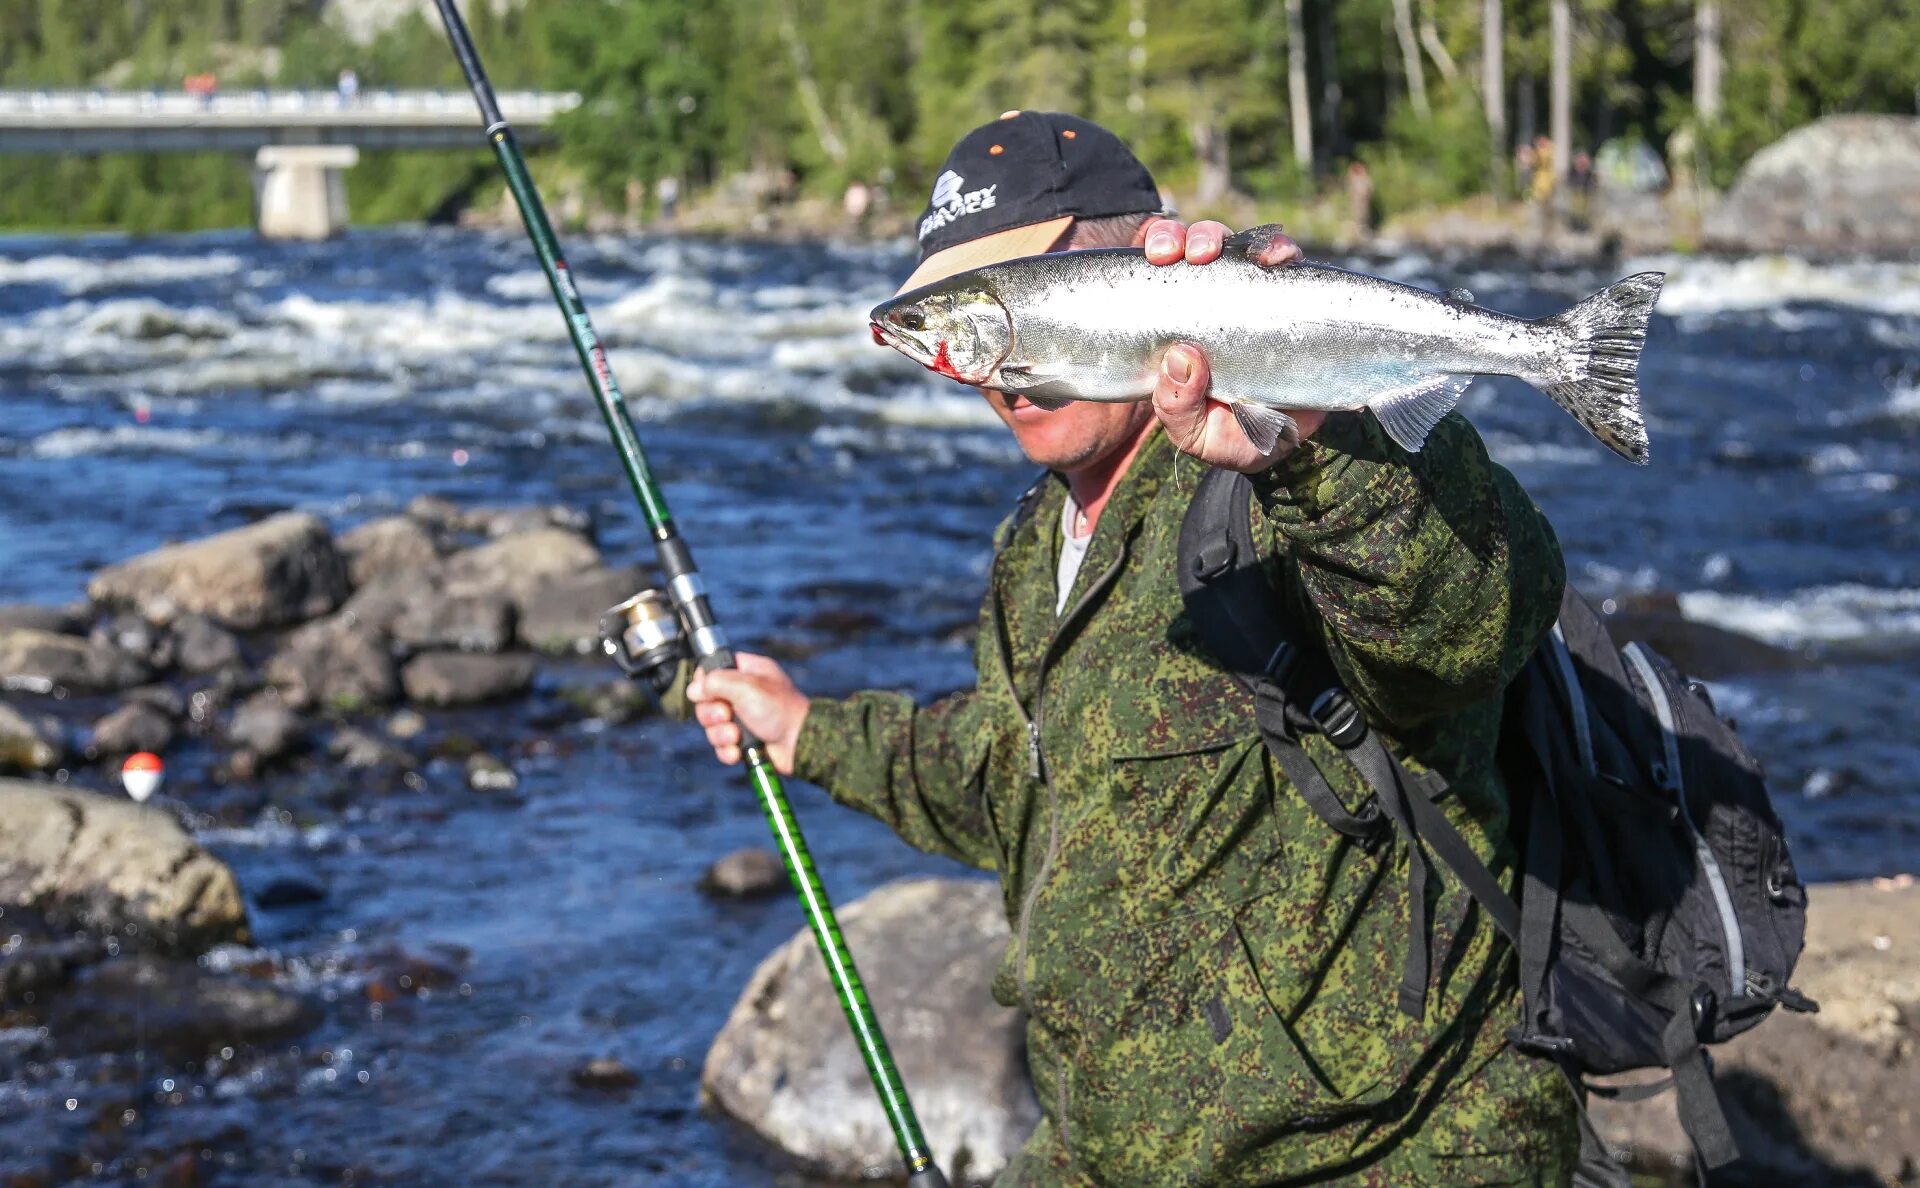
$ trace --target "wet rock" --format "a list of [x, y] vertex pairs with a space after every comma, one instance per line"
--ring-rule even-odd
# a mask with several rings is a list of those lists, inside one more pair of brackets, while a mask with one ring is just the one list
[[90, 751], [97, 756], [123, 756], [143, 751], [157, 753], [165, 751], [174, 738], [174, 725], [169, 717], [145, 702], [131, 701], [100, 719], [93, 727]]
[[468, 785], [472, 790], [486, 792], [510, 792], [518, 786], [518, 777], [510, 766], [496, 757], [479, 751], [469, 756], [466, 763]]
[[1807, 655], [1709, 624], [1690, 620], [1683, 616], [1677, 595], [1665, 592], [1616, 595], [1599, 604], [1610, 633], [1619, 644], [1637, 640], [1647, 643], [1690, 676], [1710, 680], [1742, 674], [1806, 667], [1811, 661]]
[[391, 516], [365, 523], [346, 532], [339, 538], [338, 546], [347, 563], [349, 578], [356, 588], [390, 572], [431, 568], [437, 565], [440, 554], [434, 534], [417, 519], [407, 516]]
[[638, 1085], [640, 1079], [631, 1069], [616, 1059], [604, 1057], [591, 1060], [570, 1072], [570, 1080], [578, 1088], [600, 1091], [620, 1091], [630, 1089]]
[[1751, 157], [1721, 202], [1705, 218], [1702, 233], [1708, 247], [1744, 253], [1779, 252], [1802, 254], [1875, 253], [1905, 257], [1920, 238], [1920, 118], [1892, 115], [1834, 115], [1800, 128]]
[[236, 709], [226, 731], [228, 744], [244, 749], [260, 760], [270, 761], [292, 753], [305, 745], [306, 725], [297, 713], [274, 691], [268, 690], [252, 695]]
[[88, 585], [88, 595], [98, 605], [136, 610], [149, 620], [165, 623], [183, 613], [202, 613], [231, 629], [246, 630], [291, 624], [333, 611], [349, 590], [346, 566], [321, 519], [305, 513], [285, 513], [204, 539], [164, 547], [103, 570]]
[[657, 706], [655, 700], [640, 682], [617, 679], [597, 684], [570, 686], [560, 691], [559, 697], [584, 715], [617, 725], [633, 721], [651, 714]]
[[53, 927], [117, 933], [123, 941], [192, 953], [224, 941], [243, 943], [250, 938], [242, 899], [230, 868], [198, 847], [171, 815], [157, 808], [74, 787], [0, 780], [0, 904], [29, 906], [44, 915]]
[[[1018, 1013], [995, 1005], [990, 994], [991, 979], [1008, 938], [999, 888], [988, 881], [926, 878], [887, 885], [842, 910], [840, 918], [935, 1156], [943, 1168], [965, 1167], [967, 1180], [991, 1180], [1024, 1141], [1040, 1117], [1025, 1071], [1023, 1023]], [[810, 932], [802, 930], [759, 965], [710, 1050], [702, 1075], [702, 1100], [746, 1124], [753, 1132], [796, 1157], [814, 1174], [852, 1180], [897, 1162], [892, 1132], [871, 1102], [865, 1069], [824, 973]]]
[[[1920, 887], [1889, 883], [1824, 884], [1809, 889], [1807, 944], [1794, 979], [1796, 987], [1821, 1003], [1819, 1014], [1800, 1015], [1778, 1010], [1758, 1027], [1714, 1049], [1716, 1076], [1742, 1156], [1727, 1184], [1907, 1184], [1920, 1164], [1920, 1115], [1911, 1093], [1920, 1073]], [[1634, 1168], [1666, 1174], [1691, 1167], [1691, 1150], [1668, 1093], [1639, 1104], [1595, 1099], [1590, 1109], [1608, 1144], [1631, 1154]]]
[[175, 650], [172, 635], [165, 627], [151, 623], [137, 614], [122, 611], [109, 616], [94, 626], [89, 638], [100, 647], [112, 649], [133, 657], [155, 671], [166, 671], [174, 662]]
[[174, 663], [181, 672], [191, 675], [207, 674], [243, 666], [244, 655], [240, 639], [202, 614], [182, 614], [171, 623], [174, 642]]
[[56, 723], [34, 720], [10, 706], [0, 702], [0, 772], [11, 770], [31, 772], [53, 770], [63, 759], [65, 749]]
[[413, 766], [411, 756], [405, 751], [366, 731], [350, 727], [338, 730], [328, 745], [329, 756], [343, 769], [354, 771], [409, 768]]
[[157, 684], [140, 687], [130, 691], [126, 696], [127, 702], [136, 702], [150, 707], [164, 715], [170, 720], [177, 723], [187, 716], [188, 703], [179, 691], [168, 685]]
[[509, 598], [523, 615], [534, 605], [537, 592], [559, 579], [602, 567], [599, 551], [581, 535], [559, 528], [543, 528], [506, 537], [448, 557], [443, 570], [448, 594], [500, 593]]
[[34, 692], [49, 692], [58, 687], [94, 691], [117, 691], [147, 682], [152, 676], [150, 669], [138, 659], [88, 639], [27, 628], [0, 631], [0, 683]]
[[84, 608], [64, 607], [52, 607], [30, 604], [0, 604], [0, 634], [15, 629], [27, 629], [57, 634], [80, 634], [85, 631], [87, 616]]
[[401, 741], [408, 741], [418, 737], [427, 727], [426, 718], [417, 712], [409, 709], [402, 709], [394, 714], [387, 722], [386, 727], [388, 735]]
[[301, 874], [282, 872], [265, 877], [251, 897], [256, 906], [265, 910], [273, 910], [322, 902], [327, 898], [326, 890], [314, 880]]
[[785, 889], [789, 882], [780, 855], [762, 847], [750, 847], [731, 852], [718, 860], [704, 873], [697, 886], [703, 893], [718, 897], [759, 897], [773, 894]]
[[222, 1048], [283, 1042], [298, 1037], [320, 1022], [321, 1010], [307, 999], [258, 979], [209, 973], [192, 962], [140, 954], [94, 966], [58, 997], [42, 1017], [58, 1048], [65, 1051], [128, 1051], [138, 1047], [183, 1061], [219, 1052]]
[[448, 533], [476, 534], [493, 539], [548, 528], [558, 528], [591, 537], [591, 518], [584, 512], [561, 505], [508, 507], [482, 506], [463, 508], [449, 500], [433, 496], [419, 496], [408, 504], [407, 515], [424, 525]]
[[439, 595], [410, 602], [392, 619], [389, 630], [393, 642], [405, 649], [417, 651], [446, 650], [487, 653], [501, 652], [512, 645], [515, 632], [515, 612], [513, 604], [499, 593], [478, 593], [467, 595]]
[[460, 984], [458, 968], [466, 959], [464, 954], [451, 952], [430, 955], [388, 948], [366, 954], [353, 963], [353, 967], [368, 970], [364, 989], [368, 998], [377, 1003], [389, 1003], [404, 997], [423, 997], [454, 989]]
[[654, 583], [645, 570], [635, 565], [612, 568], [597, 567], [558, 577], [542, 585], [522, 609], [519, 627], [520, 636], [528, 646], [540, 651], [558, 654], [587, 654], [597, 651], [600, 643], [599, 621], [604, 612]]
[[32, 1005], [66, 985], [76, 970], [104, 959], [106, 947], [97, 939], [81, 937], [54, 941], [0, 942], [0, 1007]]
[[481, 703], [519, 696], [528, 690], [535, 674], [535, 662], [531, 656], [435, 652], [416, 656], [406, 664], [401, 673], [402, 683], [409, 701], [432, 706], [449, 706]]
[[336, 617], [307, 625], [289, 634], [265, 668], [265, 679], [296, 709], [323, 706], [338, 710], [355, 711], [392, 702], [399, 694], [399, 683], [390, 653], [380, 638]]
[[395, 621], [415, 603], [443, 598], [438, 571], [423, 569], [403, 569], [379, 575], [357, 590], [342, 607], [334, 619], [341, 624], [383, 638], [390, 635]]

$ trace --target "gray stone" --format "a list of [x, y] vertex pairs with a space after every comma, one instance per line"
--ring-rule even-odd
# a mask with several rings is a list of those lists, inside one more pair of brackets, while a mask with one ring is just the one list
[[1769, 251], [1821, 255], [1865, 253], [1907, 257], [1920, 240], [1920, 116], [1855, 114], [1829, 116], [1797, 129], [1753, 156], [1703, 224], [1703, 238], [1710, 248], [1743, 252]]
[[351, 582], [357, 588], [376, 578], [391, 572], [432, 568], [437, 565], [440, 553], [433, 533], [418, 520], [407, 516], [390, 516], [365, 523], [346, 532], [339, 538], [338, 547], [346, 559]]
[[64, 756], [64, 747], [56, 723], [35, 721], [5, 703], [0, 703], [0, 771], [10, 770], [31, 772], [52, 770], [58, 766]]
[[361, 587], [349, 598], [335, 618], [341, 623], [384, 638], [391, 636], [395, 622], [415, 603], [444, 600], [438, 570], [421, 568], [394, 570], [375, 577]]
[[265, 678], [295, 710], [318, 706], [351, 712], [392, 702], [400, 691], [392, 657], [382, 639], [337, 617], [306, 625], [289, 634], [265, 668]]
[[246, 943], [250, 938], [243, 902], [230, 868], [199, 848], [167, 811], [71, 786], [0, 780], [0, 904], [27, 906], [41, 912], [53, 927], [117, 933], [123, 943], [146, 944], [175, 951], [198, 952], [220, 942]]
[[322, 1019], [322, 1012], [309, 1000], [260, 979], [211, 973], [190, 962], [142, 954], [103, 963], [86, 972], [41, 1015], [57, 1049], [64, 1051], [127, 1051], [140, 1046], [169, 1059], [190, 1060], [219, 1052], [222, 1048], [285, 1042], [307, 1032]]
[[0, 604], [0, 633], [19, 628], [24, 628], [58, 634], [82, 634], [86, 627], [86, 615], [83, 608], [65, 607], [51, 607], [29, 604]]
[[446, 588], [450, 594], [498, 593], [507, 596], [523, 614], [533, 607], [536, 593], [557, 580], [601, 567], [600, 552], [582, 536], [559, 528], [544, 528], [510, 536], [449, 556], [444, 569]]
[[96, 691], [116, 691], [147, 682], [152, 671], [136, 658], [84, 638], [26, 628], [0, 632], [0, 681], [10, 687], [45, 693], [60, 687]]
[[790, 883], [780, 856], [765, 847], [750, 847], [728, 853], [711, 865], [699, 882], [699, 889], [712, 896], [737, 898], [766, 896], [784, 890]]
[[179, 691], [166, 684], [155, 684], [133, 689], [126, 694], [128, 702], [137, 702], [151, 707], [168, 717], [170, 721], [177, 723], [187, 715], [188, 704]]
[[559, 577], [540, 586], [521, 611], [519, 634], [526, 645], [547, 653], [589, 654], [598, 651], [600, 640], [599, 621], [605, 612], [652, 584], [646, 571], [635, 565], [615, 568], [598, 567]]
[[94, 626], [89, 638], [98, 646], [112, 649], [132, 657], [156, 671], [166, 671], [174, 662], [175, 649], [171, 634], [165, 627], [151, 623], [135, 613], [122, 611], [111, 615]]
[[485, 505], [463, 508], [447, 499], [431, 496], [419, 496], [408, 504], [407, 515], [422, 524], [445, 533], [476, 534], [493, 539], [548, 528], [558, 528], [591, 537], [591, 518], [584, 512], [561, 505], [502, 507]]
[[569, 1078], [576, 1087], [599, 1091], [622, 1091], [638, 1086], [639, 1080], [638, 1075], [617, 1059], [604, 1057], [594, 1059], [573, 1070]]
[[409, 701], [432, 706], [448, 706], [480, 703], [519, 696], [528, 690], [536, 673], [533, 657], [518, 654], [498, 655], [434, 652], [416, 656], [406, 664], [401, 673], [402, 683]]
[[406, 650], [451, 650], [488, 653], [501, 652], [512, 645], [515, 632], [515, 612], [513, 604], [499, 593], [477, 593], [468, 595], [438, 595], [408, 602], [392, 620], [389, 629], [393, 642]]
[[226, 735], [230, 744], [248, 751], [261, 760], [272, 760], [292, 753], [305, 744], [305, 724], [296, 712], [286, 704], [278, 693], [268, 690], [255, 694], [237, 707], [228, 725]]
[[468, 784], [473, 791], [494, 792], [509, 792], [518, 787], [518, 776], [508, 764], [494, 756], [480, 751], [468, 757], [466, 765]]
[[240, 638], [201, 614], [184, 614], [173, 620], [174, 662], [179, 671], [191, 675], [207, 674], [242, 666], [245, 660]]
[[1809, 655], [1710, 624], [1684, 618], [1677, 595], [1663, 592], [1618, 595], [1600, 603], [1610, 633], [1618, 642], [1643, 641], [1663, 654], [1687, 675], [1712, 680], [1729, 676], [1810, 666], [1813, 662]]
[[332, 611], [345, 598], [349, 588], [346, 568], [323, 521], [305, 513], [286, 513], [204, 539], [166, 546], [102, 570], [87, 587], [95, 604], [136, 610], [149, 620], [164, 623], [184, 613], [201, 613], [232, 629], [250, 630], [299, 622]]
[[348, 770], [365, 770], [385, 768], [412, 768], [413, 758], [404, 750], [367, 731], [349, 727], [337, 730], [328, 747], [328, 753], [340, 766]]
[[65, 986], [76, 970], [100, 960], [106, 955], [105, 946], [95, 938], [82, 937], [48, 942], [27, 942], [0, 954], [0, 1007], [34, 1005], [47, 995]]
[[168, 716], [145, 701], [129, 701], [94, 723], [90, 751], [100, 756], [124, 756], [139, 752], [163, 752], [171, 743], [175, 734], [173, 722]]
[[391, 737], [403, 741], [414, 739], [424, 732], [427, 726], [426, 719], [419, 713], [410, 709], [402, 709], [393, 714], [386, 724], [386, 731]]
[[[926, 879], [890, 884], [844, 908], [838, 915], [936, 1160], [945, 1169], [965, 1168], [959, 1182], [986, 1182], [1000, 1171], [1038, 1122], [1039, 1114], [1026, 1073], [1022, 1016], [993, 1003], [989, 989], [1008, 934], [998, 885], [978, 880]], [[759, 965], [709, 1052], [702, 1074], [702, 1100], [746, 1124], [754, 1133], [797, 1158], [811, 1174], [850, 1180], [894, 1173], [899, 1156], [888, 1122], [872, 1095], [864, 1065], [825, 975], [811, 932], [803, 929]]]

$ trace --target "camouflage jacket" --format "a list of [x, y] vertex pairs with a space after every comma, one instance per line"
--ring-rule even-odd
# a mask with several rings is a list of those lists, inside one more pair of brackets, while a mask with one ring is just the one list
[[[888, 824], [911, 844], [998, 871], [1013, 932], [994, 995], [1028, 1011], [1029, 1062], [1046, 1120], [1001, 1184], [1205, 1185], [1347, 1180], [1396, 1184], [1550, 1182], [1571, 1154], [1570, 1104], [1547, 1068], [1505, 1049], [1504, 1030], [1519, 1019], [1512, 951], [1446, 871], [1430, 878], [1433, 972], [1424, 1022], [1399, 1013], [1395, 994], [1409, 937], [1405, 843], [1363, 849], [1324, 824], [1293, 789], [1258, 737], [1250, 697], [1204, 652], [1183, 612], [1174, 574], [1178, 531], [1202, 467], [1154, 430], [1104, 508], [1064, 614], [1054, 613], [1063, 482], [1047, 483], [1032, 514], [1002, 526], [976, 648], [978, 686], [921, 708], [901, 694], [873, 692], [814, 702], [800, 737], [796, 774]], [[1315, 623], [1347, 685], [1410, 768], [1444, 774], [1448, 816], [1502, 878], [1513, 879], [1505, 790], [1493, 763], [1502, 691], [1553, 620], [1565, 575], [1546, 520], [1460, 416], [1448, 417], [1418, 456], [1404, 454], [1363, 414], [1335, 414], [1305, 447], [1256, 479], [1256, 534], [1273, 542], [1269, 568], [1290, 611]], [[1365, 788], [1322, 737], [1307, 746], [1351, 808]]]

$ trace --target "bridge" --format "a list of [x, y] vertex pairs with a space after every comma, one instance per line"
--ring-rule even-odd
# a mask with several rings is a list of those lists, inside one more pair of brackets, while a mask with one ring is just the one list
[[[133, 152], [228, 152], [253, 154], [256, 173], [256, 222], [263, 234], [278, 238], [325, 238], [346, 222], [346, 203], [340, 171], [356, 163], [358, 149], [465, 149], [484, 144], [476, 104], [466, 92], [373, 90], [348, 97], [333, 91], [240, 91], [200, 95], [159, 91], [133, 92], [36, 90], [0, 92], [0, 154], [96, 155]], [[547, 138], [550, 121], [581, 103], [578, 93], [501, 92], [501, 111], [523, 141], [534, 145]]]

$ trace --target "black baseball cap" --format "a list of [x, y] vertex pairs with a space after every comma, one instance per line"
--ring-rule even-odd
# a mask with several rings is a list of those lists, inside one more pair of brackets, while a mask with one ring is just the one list
[[922, 257], [901, 292], [983, 265], [1047, 252], [1075, 219], [1162, 211], [1161, 197], [1150, 173], [1118, 137], [1095, 123], [1070, 114], [1009, 110], [993, 122], [971, 131], [954, 146], [937, 177], [928, 206], [915, 227]]

